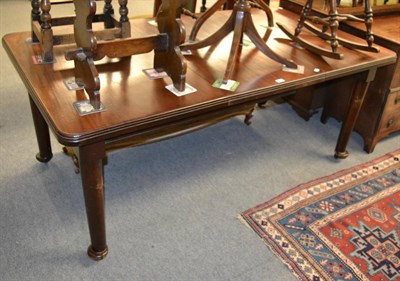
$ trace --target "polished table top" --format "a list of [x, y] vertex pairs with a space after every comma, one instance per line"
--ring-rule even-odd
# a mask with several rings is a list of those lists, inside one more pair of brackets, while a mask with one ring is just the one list
[[[6, 35], [3, 39], [3, 44], [37, 106], [61, 144], [75, 146], [118, 137], [124, 135], [127, 131], [132, 132], [147, 129], [197, 115], [231, 106], [247, 103], [261, 101], [288, 91], [367, 70], [372, 66], [380, 66], [394, 63], [396, 58], [394, 53], [384, 48], [378, 54], [339, 48], [344, 55], [344, 60], [337, 60], [321, 57], [291, 45], [279, 28], [275, 27], [267, 43], [276, 53], [305, 67], [304, 75], [282, 71], [282, 65], [265, 56], [252, 45], [243, 47], [232, 78], [241, 84], [235, 92], [213, 88], [212, 85], [217, 78], [222, 78], [226, 67], [231, 41], [229, 36], [214, 46], [201, 49], [186, 57], [188, 65], [186, 82], [198, 90], [194, 93], [179, 98], [164, 88], [173, 82], [168, 78], [158, 80], [150, 80], [141, 70], [153, 67], [153, 52], [119, 60], [108, 59], [105, 64], [99, 63], [98, 68], [101, 84], [101, 101], [106, 111], [80, 117], [72, 104], [78, 100], [87, 99], [83, 91], [68, 91], [63, 81], [73, 78], [73, 62], [67, 62], [64, 57], [64, 52], [75, 46], [55, 46], [56, 61], [54, 64], [34, 65], [32, 58], [33, 54], [40, 54], [39, 46], [26, 43], [31, 34], [27, 32]], [[218, 12], [203, 26], [198, 35], [199, 39], [204, 38], [224, 22], [231, 11]], [[149, 23], [148, 19], [131, 20], [133, 38], [157, 33], [157, 29]], [[274, 20], [294, 29], [298, 16], [288, 11], [278, 9], [274, 11]], [[254, 8], [252, 13], [255, 24], [261, 34], [265, 32], [266, 16]], [[182, 19], [188, 31], [194, 23], [193, 19], [183, 16]], [[358, 38], [339, 32], [339, 36], [357, 41], [364, 42]], [[321, 39], [314, 40], [314, 36], [308, 36], [313, 42], [327, 46]], [[285, 79], [284, 83], [277, 83], [276, 79]], [[317, 67], [321, 72], [314, 72]], [[307, 37], [307, 31], [302, 32]]]

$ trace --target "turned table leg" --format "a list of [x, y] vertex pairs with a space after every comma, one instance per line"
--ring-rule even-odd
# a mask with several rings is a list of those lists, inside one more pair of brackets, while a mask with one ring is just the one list
[[374, 80], [376, 68], [372, 68], [367, 72], [361, 73], [359, 78], [357, 80], [352, 96], [348, 110], [347, 114], [343, 122], [335, 150], [335, 158], [340, 158], [342, 159], [346, 158], [349, 154], [346, 148], [348, 142], [352, 133], [361, 109], [362, 104], [369, 86], [370, 82]]
[[91, 244], [88, 248], [87, 252], [90, 258], [97, 260], [104, 259], [108, 253], [108, 248], [106, 242], [105, 219], [104, 179], [103, 166], [103, 161], [105, 157], [105, 147], [104, 143], [95, 143], [88, 145], [79, 147], [79, 160], [82, 182], [84, 196], [87, 216], [91, 242]]
[[36, 134], [39, 150], [39, 151], [36, 155], [36, 159], [41, 162], [46, 162], [50, 161], [53, 155], [52, 153], [49, 129], [47, 124], [41, 113], [32, 99], [30, 95], [29, 97], [30, 105]]

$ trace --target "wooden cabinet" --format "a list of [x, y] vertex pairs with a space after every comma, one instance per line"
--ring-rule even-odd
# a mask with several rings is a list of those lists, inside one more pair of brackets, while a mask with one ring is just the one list
[[387, 135], [395, 131], [399, 131], [400, 129], [400, 91], [398, 88], [397, 90], [391, 93], [388, 97], [383, 117], [382, 116], [381, 126], [380, 130], [382, 135], [383, 136]]
[[[378, 73], [373, 85], [367, 94], [365, 102], [356, 125], [355, 130], [360, 133], [364, 140], [364, 149], [368, 152], [372, 152], [378, 141], [392, 133], [400, 131], [400, 32], [400, 13], [381, 16], [374, 17], [373, 29], [375, 38], [375, 43], [390, 49], [396, 52], [398, 56], [395, 66]], [[360, 23], [347, 23], [342, 25], [342, 29], [352, 34], [362, 37], [365, 35], [363, 27]], [[334, 117], [341, 119], [343, 112], [331, 112]], [[366, 120], [371, 121], [370, 125], [366, 124]], [[331, 98], [329, 102], [335, 102]], [[373, 116], [372, 121], [369, 116]], [[388, 85], [387, 89], [384, 88]]]
[[[375, 39], [375, 44], [383, 46], [396, 52], [398, 56], [395, 65], [386, 67], [379, 70], [367, 93], [357, 122], [355, 126], [354, 130], [361, 135], [364, 141], [364, 150], [369, 153], [373, 152], [376, 145], [380, 140], [392, 134], [400, 131], [400, 20], [400, 13], [399, 8], [400, 4], [395, 4], [391, 10], [389, 6], [380, 9], [374, 19], [372, 28]], [[347, 111], [349, 100], [347, 90], [352, 88], [354, 83], [350, 80], [346, 80], [340, 79], [317, 89], [311, 89], [307, 95], [301, 94], [297, 94], [286, 99], [301, 117], [307, 120], [320, 108], [323, 108], [321, 121], [326, 122], [330, 116], [340, 121], [342, 121]], [[358, 22], [341, 22], [340, 29], [362, 38], [366, 35], [364, 23]], [[280, 6], [299, 13], [301, 10], [300, 0], [293, 1], [281, 0]], [[315, 10], [314, 13], [321, 14], [321, 10]]]

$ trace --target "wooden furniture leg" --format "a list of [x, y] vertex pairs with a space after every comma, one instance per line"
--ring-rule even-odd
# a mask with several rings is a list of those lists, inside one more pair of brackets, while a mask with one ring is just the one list
[[91, 242], [90, 246], [88, 248], [87, 253], [89, 257], [95, 260], [100, 260], [105, 258], [108, 253], [108, 248], [106, 242], [105, 217], [104, 179], [103, 162], [105, 155], [105, 143], [95, 143], [85, 146], [79, 147], [78, 155], [84, 196], [87, 216]]
[[157, 16], [158, 29], [161, 34], [168, 34], [167, 39], [167, 43], [163, 48], [157, 47], [154, 50], [154, 68], [160, 68], [164, 70], [172, 80], [175, 88], [179, 91], [185, 91], [187, 64], [180, 50], [179, 45], [183, 43], [186, 36], [184, 27], [180, 19], [180, 15], [184, 1], [185, 0], [173, 1], [163, 0], [161, 8]]
[[154, 0], [153, 11], [153, 17], [156, 17], [161, 4], [162, 0]]
[[42, 48], [42, 57], [44, 61], [48, 62], [52, 62], [54, 58], [53, 55], [53, 31], [51, 27], [51, 14], [50, 16], [51, 5], [50, 0], [41, 0], [41, 7], [42, 13], [40, 17], [41, 23], [41, 28], [42, 36], [41, 40]]
[[369, 86], [370, 82], [374, 80], [376, 72], [376, 67], [371, 69], [366, 73], [362, 73], [358, 75], [359, 77], [357, 80], [355, 88], [353, 92], [347, 114], [342, 124], [340, 132], [335, 150], [335, 158], [345, 159], [349, 154], [346, 148], [348, 142], [351, 134], [353, 130], [359, 114], [364, 99]]
[[127, 3], [128, 5], [128, 0], [119, 0], [120, 9], [119, 7], [120, 18], [119, 22], [121, 26], [121, 34], [122, 38], [127, 38], [131, 37], [131, 26], [129, 21]]
[[39, 42], [39, 40], [34, 31], [34, 29], [33, 25], [34, 21], [39, 21], [40, 19], [40, 7], [39, 0], [31, 0], [31, 8], [32, 6], [31, 15], [31, 32], [32, 42], [37, 43]]
[[333, 53], [337, 53], [337, 48], [339, 44], [338, 45], [337, 36], [337, 32], [339, 25], [337, 8], [335, 0], [331, 0], [330, 2], [329, 21], [328, 19], [329, 25], [329, 27], [331, 31], [331, 35], [330, 42], [331, 48]]
[[236, 16], [234, 22], [233, 20], [234, 27], [233, 29], [234, 33], [230, 51], [230, 53], [228, 61], [223, 80], [224, 83], [227, 83], [233, 71], [240, 46], [242, 42], [243, 36], [244, 21], [245, 23], [246, 21], [246, 17], [248, 16], [246, 12], [242, 13], [236, 13]]
[[29, 98], [31, 109], [35, 130], [39, 149], [39, 151], [36, 155], [37, 160], [44, 163], [50, 161], [53, 155], [52, 153], [50, 137], [49, 128], [46, 122], [41, 113], [29, 94]]
[[373, 14], [373, 13], [369, 0], [365, 0], [365, 17], [364, 21], [366, 26], [366, 40], [369, 47], [372, 47], [372, 45], [374, 41], [374, 37], [372, 32]]
[[302, 11], [301, 11], [299, 20], [295, 29], [294, 37], [300, 36], [299, 35], [304, 25], [304, 23], [311, 10], [313, 2], [313, 0], [307, 0], [303, 7]]
[[114, 10], [111, 2], [113, 1], [111, 0], [105, 0], [104, 7], [103, 6], [104, 23], [104, 27], [107, 28], [114, 28], [115, 26], [114, 22], [112, 18], [112, 15], [114, 15]]
[[206, 0], [202, 0], [202, 5], [200, 9], [200, 12], [205, 12], [207, 10], [206, 5]]

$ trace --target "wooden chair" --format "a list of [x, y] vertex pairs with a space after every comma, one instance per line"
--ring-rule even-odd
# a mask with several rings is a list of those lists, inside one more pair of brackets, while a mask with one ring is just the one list
[[[350, 14], [339, 14], [337, 10], [337, 0], [327, 0], [329, 4], [329, 12], [327, 17], [310, 16], [310, 14], [314, 0], [307, 0], [300, 15], [300, 18], [293, 34], [282, 23], [277, 23], [278, 27], [291, 39], [298, 44], [310, 51], [320, 55], [336, 59], [343, 59], [343, 54], [338, 51], [339, 44], [348, 48], [374, 52], [379, 52], [379, 48], [372, 46], [374, 39], [372, 31], [373, 13], [369, 0], [365, 0], [364, 3], [365, 7], [363, 19]], [[341, 21], [353, 21], [364, 22], [366, 27], [366, 44], [361, 44], [339, 38], [337, 32], [339, 25]], [[322, 48], [308, 42], [299, 36], [303, 28], [304, 27], [322, 39], [330, 42], [331, 50], [324, 48]], [[307, 22], [308, 21], [318, 24], [322, 26], [321, 30], [320, 30], [312, 24]], [[330, 35], [326, 33], [330, 29]]]
[[[53, 61], [53, 45], [74, 43], [74, 38], [73, 34], [68, 34], [58, 35], [53, 32], [53, 27], [73, 24], [75, 16], [69, 16], [56, 18], [52, 18], [51, 13], [50, 13], [52, 5], [59, 5], [73, 3], [73, 0], [31, 0], [32, 11], [31, 12], [31, 17], [32, 43], [40, 43], [42, 52], [42, 59], [45, 64]], [[127, 0], [119, 0], [120, 7], [119, 9], [120, 17], [118, 20], [114, 14], [114, 10], [112, 4], [112, 0], [104, 0], [105, 3], [103, 13], [95, 15], [93, 22], [104, 22], [105, 31], [96, 32], [96, 36], [98, 39], [105, 38], [127, 38], [131, 36], [130, 29], [130, 25], [128, 17]], [[101, 0], [92, 1], [92, 5], [96, 6], [95, 2]]]
[[[159, 33], [140, 38], [123, 38], [119, 40], [108, 40], [98, 41], [97, 35], [92, 30], [92, 23], [95, 18], [96, 9], [94, 4], [95, 0], [74, 0], [76, 15], [76, 19], [74, 22], [74, 38], [78, 49], [67, 52], [65, 56], [67, 60], [73, 60], [75, 67], [75, 79], [77, 83], [83, 85], [86, 92], [88, 94], [90, 103], [96, 111], [101, 109], [100, 94], [100, 79], [94, 61], [99, 60], [105, 57], [114, 58], [122, 58], [129, 57], [133, 55], [147, 53], [154, 50], [154, 68], [164, 70], [172, 80], [175, 88], [179, 91], [184, 91], [185, 87], [186, 73], [186, 62], [178, 46], [185, 40], [184, 29], [180, 17], [184, 0], [162, 0], [161, 8], [157, 14], [157, 21]], [[119, 2], [126, 2], [119, 0]]]

